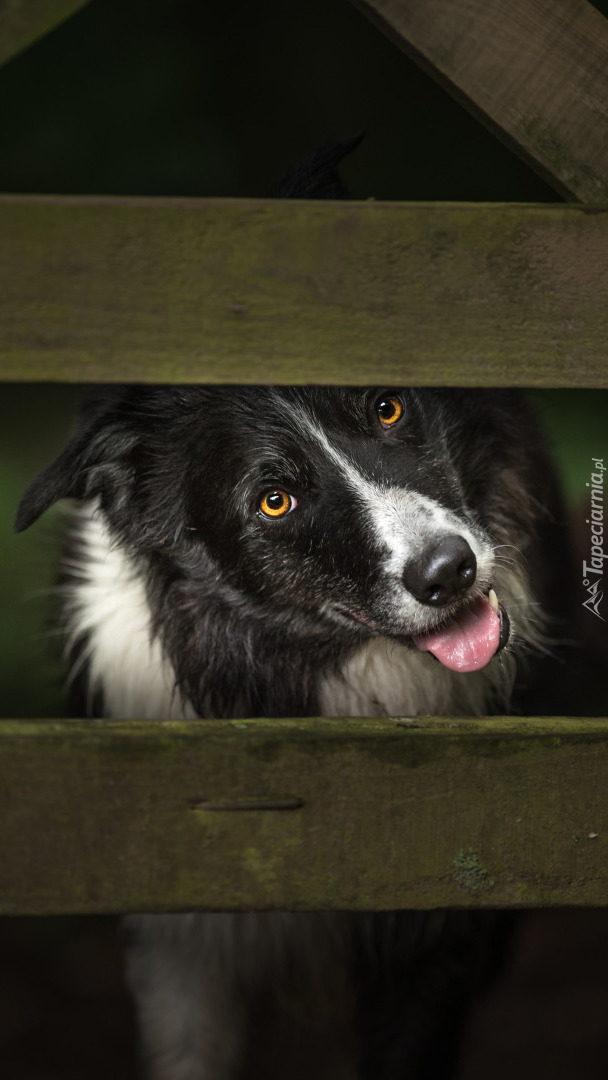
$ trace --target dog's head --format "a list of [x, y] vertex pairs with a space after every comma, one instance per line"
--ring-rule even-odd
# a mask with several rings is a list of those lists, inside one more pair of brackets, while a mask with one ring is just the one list
[[123, 387], [96, 391], [85, 403], [77, 431], [61, 457], [35, 480], [20, 504], [15, 528], [25, 529], [57, 499], [65, 497], [95, 501], [117, 541], [170, 580], [185, 579], [208, 596], [210, 586], [257, 619], [346, 644], [375, 634], [402, 640], [432, 652], [447, 667], [464, 672], [485, 666], [509, 639], [509, 607], [521, 605], [521, 575], [508, 544], [522, 548], [531, 536], [535, 502], [528, 497], [522, 419], [516, 401], [504, 393], [358, 388], [229, 387]]

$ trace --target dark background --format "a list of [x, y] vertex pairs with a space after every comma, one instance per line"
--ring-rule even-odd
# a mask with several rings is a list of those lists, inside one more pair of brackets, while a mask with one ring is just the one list
[[[555, 193], [435, 84], [345, 0], [268, 0], [211, 4], [192, 0], [96, 0], [0, 71], [0, 190], [5, 192], [215, 196], [264, 196], [286, 167], [330, 138], [366, 129], [366, 140], [341, 170], [351, 196], [377, 199], [557, 202]], [[0, 919], [0, 1074], [12, 1080], [126, 1080], [136, 1075], [132, 1018], [123, 983], [121, 951], [113, 919]], [[560, 911], [528, 914], [515, 943], [506, 977], [477, 1013], [467, 1052], [466, 1077], [504, 1077], [604, 1078], [608, 1045], [608, 921], [606, 911]], [[78, 393], [74, 387], [49, 386], [0, 388], [0, 587], [3, 599], [0, 626], [1, 716], [61, 716], [61, 668], [47, 627], [54, 544], [60, 512], [19, 538], [10, 534], [17, 499], [30, 479], [60, 449], [69, 430]], [[559, 461], [575, 533], [580, 529], [590, 456], [608, 454], [608, 406], [605, 393], [564, 391], [532, 395]], [[589, 649], [597, 649], [597, 675], [581, 712], [606, 710], [602, 657], [607, 661], [606, 640], [588, 623]], [[595, 5], [606, 14], [608, 1]]]

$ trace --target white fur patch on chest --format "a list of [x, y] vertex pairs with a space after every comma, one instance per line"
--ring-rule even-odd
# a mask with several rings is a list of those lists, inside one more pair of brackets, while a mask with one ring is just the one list
[[68, 567], [74, 579], [67, 598], [69, 636], [68, 647], [85, 634], [88, 641], [82, 659], [88, 663], [88, 695], [90, 703], [97, 688], [103, 692], [105, 717], [121, 719], [171, 719], [194, 718], [196, 714], [174, 691], [175, 676], [172, 666], [164, 655], [159, 641], [152, 638], [150, 613], [143, 576], [136, 564], [112, 539], [102, 516], [94, 507], [85, 505], [75, 511], [75, 520], [82, 557]]
[[321, 687], [321, 715], [347, 716], [452, 715], [482, 715], [497, 705], [507, 707], [513, 672], [509, 666], [495, 661], [481, 671], [464, 674], [453, 672], [433, 660], [429, 654], [408, 648], [385, 638], [375, 638], [365, 644], [347, 660], [340, 671], [324, 678]]

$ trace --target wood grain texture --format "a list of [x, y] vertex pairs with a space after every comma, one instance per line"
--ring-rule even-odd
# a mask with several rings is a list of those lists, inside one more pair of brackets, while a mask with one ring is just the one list
[[608, 337], [608, 213], [575, 206], [343, 203], [220, 200], [5, 197], [0, 198], [0, 376], [6, 380], [311, 383], [589, 387], [607, 386], [606, 344]]
[[1, 914], [206, 909], [382, 909], [402, 907], [591, 905], [608, 904], [608, 720], [492, 718], [469, 720], [418, 719], [414, 721], [327, 719], [220, 722], [0, 722], [0, 910]]
[[0, 0], [0, 65], [2, 65], [46, 34], [85, 5], [89, 0]]
[[589, 203], [605, 201], [608, 196], [608, 21], [586, 0], [355, 0], [356, 5], [402, 48], [562, 194]]

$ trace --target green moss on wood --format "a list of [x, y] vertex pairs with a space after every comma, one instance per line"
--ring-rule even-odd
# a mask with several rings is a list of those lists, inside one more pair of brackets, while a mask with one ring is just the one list
[[480, 894], [492, 891], [494, 882], [480, 862], [477, 854], [472, 848], [467, 851], [462, 851], [453, 859], [454, 878], [458, 886], [472, 897], [478, 896]]
[[113, 199], [0, 197], [0, 378], [18, 380], [315, 383], [455, 385], [607, 386], [605, 357], [606, 315], [597, 282], [608, 274], [608, 213], [590, 215], [575, 207], [546, 207], [297, 202], [243, 200]]

